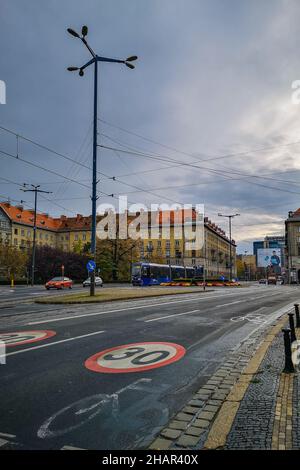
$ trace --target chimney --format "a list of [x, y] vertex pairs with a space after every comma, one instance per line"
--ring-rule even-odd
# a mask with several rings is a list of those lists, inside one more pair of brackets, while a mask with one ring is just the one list
[[23, 206], [21, 205], [16, 205], [16, 208], [20, 210], [21, 211], [23, 211]]

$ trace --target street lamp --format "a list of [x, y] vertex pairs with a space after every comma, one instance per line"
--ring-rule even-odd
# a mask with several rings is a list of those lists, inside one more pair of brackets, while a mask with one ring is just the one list
[[[91, 241], [91, 256], [95, 261], [96, 249], [96, 211], [97, 191], [97, 100], [98, 78], [98, 62], [107, 62], [125, 64], [129, 69], [134, 69], [135, 67], [131, 62], [137, 60], [138, 56], [130, 56], [123, 60], [108, 58], [96, 55], [85, 39], [88, 33], [88, 27], [83, 25], [81, 32], [81, 36], [71, 28], [66, 29], [70, 35], [81, 40], [90, 52], [92, 59], [82, 66], [80, 67], [68, 67], [68, 71], [79, 71], [79, 76], [83, 76], [86, 68], [94, 63], [94, 100], [93, 133], [93, 170], [92, 193], [92, 218]], [[95, 293], [95, 270], [91, 274], [90, 294], [92, 297]]]
[[240, 216], [240, 214], [236, 213], [237, 214], [224, 215], [220, 213], [218, 213], [219, 218], [220, 217], [224, 217], [228, 218], [229, 222], [229, 230], [230, 248], [230, 281], [232, 281], [232, 235], [231, 237], [232, 229], [232, 219], [237, 216]]
[[32, 189], [26, 189], [29, 185], [25, 183], [24, 183], [22, 188], [21, 189], [22, 191], [27, 192], [34, 192], [35, 196], [34, 209], [33, 233], [32, 259], [31, 264], [31, 284], [32, 288], [34, 286], [35, 278], [35, 263], [36, 243], [37, 220], [37, 195], [40, 193], [51, 194], [52, 192], [39, 189], [41, 185], [35, 185], [31, 184]]

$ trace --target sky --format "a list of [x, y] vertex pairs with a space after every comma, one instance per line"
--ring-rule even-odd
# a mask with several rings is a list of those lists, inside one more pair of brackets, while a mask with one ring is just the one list
[[[206, 216], [227, 230], [228, 222], [217, 214], [241, 214], [233, 221], [233, 238], [238, 242], [238, 252], [252, 251], [252, 242], [265, 236], [284, 234], [284, 221], [289, 211], [300, 207], [300, 105], [292, 101], [292, 83], [300, 78], [300, 60], [298, 43], [300, 35], [300, 0], [135, 0], [47, 0], [0, 0], [0, 79], [6, 83], [6, 104], [0, 104], [0, 126], [21, 136], [0, 129], [0, 151], [10, 154], [0, 153], [0, 200], [23, 201], [26, 207], [33, 207], [33, 194], [20, 192], [22, 183], [40, 184], [42, 189], [52, 193], [39, 196], [38, 210], [55, 216], [81, 214], [88, 215], [91, 211], [90, 191], [92, 172], [93, 69], [89, 67], [83, 77], [67, 71], [67, 67], [84, 65], [90, 57], [83, 44], [65, 31], [69, 26], [79, 31], [84, 24], [89, 26], [88, 40], [97, 55], [114, 58], [139, 57], [134, 71], [121, 64], [100, 63], [99, 73], [98, 126], [98, 144], [118, 150], [98, 148], [98, 169], [102, 174], [98, 183], [99, 201], [118, 204], [117, 194], [128, 195], [128, 201], [149, 204], [171, 203], [204, 204]], [[39, 147], [21, 137], [36, 141], [44, 147]], [[58, 153], [49, 152], [45, 146]]]

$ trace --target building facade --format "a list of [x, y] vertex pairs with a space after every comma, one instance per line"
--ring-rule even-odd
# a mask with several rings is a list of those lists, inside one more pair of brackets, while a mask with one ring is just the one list
[[[231, 253], [232, 271], [234, 278], [236, 275], [236, 246], [234, 239], [230, 241], [225, 232], [207, 218], [204, 219], [204, 243], [202, 249], [191, 249], [187, 251], [183, 231], [182, 236], [178, 236], [178, 225], [182, 230], [183, 218], [178, 223], [178, 217], [171, 211], [165, 219], [165, 212], [158, 212], [154, 218], [159, 234], [158, 238], [152, 238], [150, 229], [146, 238], [138, 242], [139, 248], [139, 260], [165, 264], [193, 266], [204, 269], [207, 278], [218, 278], [222, 276], [229, 278], [230, 270], [230, 251]], [[44, 213], [38, 213], [36, 221], [36, 246], [48, 246], [66, 251], [81, 251], [90, 246], [91, 236], [91, 216], [85, 216], [78, 214], [74, 217], [67, 217], [63, 215], [58, 218], [53, 218]], [[21, 206], [13, 206], [8, 202], [0, 203], [0, 242], [10, 244], [21, 249], [30, 249], [33, 241], [34, 211], [25, 209]], [[190, 223], [192, 227], [195, 222], [195, 213], [193, 210], [185, 219], [185, 224]], [[164, 224], [169, 224], [169, 230], [167, 238], [162, 236]], [[149, 217], [149, 228], [151, 220], [153, 222], [153, 212]], [[129, 222], [134, 219], [129, 217]], [[98, 221], [102, 219], [98, 216]]]
[[[174, 223], [174, 219], [171, 212], [171, 220], [168, 221], [170, 228], [170, 233], [168, 238], [164, 238], [153, 239], [149, 232], [149, 238], [142, 241], [140, 256], [142, 261], [152, 262], [166, 264], [177, 265], [194, 266], [205, 272], [206, 278], [219, 278], [223, 276], [228, 279], [230, 275], [230, 253], [231, 251], [232, 274], [236, 278], [236, 245], [234, 240], [230, 241], [225, 232], [207, 218], [204, 218], [204, 241], [202, 249], [194, 249], [186, 250], [185, 246], [184, 231], [182, 237], [177, 237], [178, 228], [178, 224]], [[191, 214], [191, 224], [195, 219], [195, 213]], [[159, 228], [161, 229], [163, 225], [160, 220]]]
[[287, 275], [287, 279], [289, 283], [300, 283], [300, 208], [294, 212], [290, 211], [287, 218], [285, 222], [285, 252], [286, 258], [285, 264]]

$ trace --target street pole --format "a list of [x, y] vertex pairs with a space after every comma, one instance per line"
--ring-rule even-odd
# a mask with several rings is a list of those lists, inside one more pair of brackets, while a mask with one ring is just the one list
[[[88, 29], [87, 26], [83, 26], [81, 32], [81, 37], [77, 32], [70, 28], [67, 30], [72, 36], [81, 40], [91, 54], [92, 59], [82, 66], [80, 67], [68, 67], [69, 71], [79, 71], [79, 76], [83, 76], [86, 68], [94, 63], [94, 100], [93, 123], [93, 146], [92, 187], [92, 213], [91, 236], [91, 256], [94, 261], [96, 261], [96, 218], [97, 212], [96, 208], [97, 198], [97, 146], [98, 148], [97, 139], [97, 117], [98, 71], [98, 62], [105, 62], [125, 64], [129, 69], [133, 69], [136, 67], [131, 62], [136, 60], [138, 56], [131, 56], [124, 60], [115, 59], [97, 56], [85, 39], [88, 33]], [[91, 273], [90, 296], [95, 296], [95, 269]]]
[[229, 232], [230, 250], [230, 279], [228, 280], [232, 281], [232, 219], [237, 216], [240, 216], [240, 214], [236, 214], [224, 215], [220, 213], [219, 212], [218, 216], [228, 218], [229, 222]]
[[35, 266], [36, 244], [36, 234], [37, 228], [36, 224], [37, 214], [37, 195], [38, 193], [42, 193], [51, 194], [51, 192], [49, 191], [44, 191], [39, 189], [41, 185], [35, 185], [31, 184], [31, 185], [33, 189], [24, 189], [27, 185], [28, 184], [24, 183], [24, 188], [21, 189], [22, 191], [27, 192], [34, 192], [35, 196], [34, 197], [34, 214], [33, 235], [33, 244], [32, 253], [31, 274], [31, 284], [32, 288], [34, 286], [35, 276]]
[[[94, 118], [93, 125], [93, 170], [92, 193], [92, 222], [91, 245], [91, 255], [92, 259], [96, 262], [96, 217], [97, 187], [97, 102], [98, 96], [97, 92], [98, 88], [98, 63], [96, 60], [94, 63]], [[93, 270], [91, 274], [90, 292], [90, 296], [95, 296], [95, 270]]]

